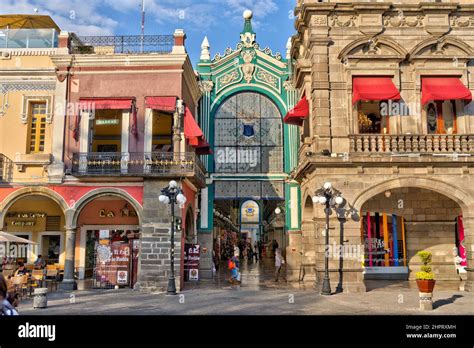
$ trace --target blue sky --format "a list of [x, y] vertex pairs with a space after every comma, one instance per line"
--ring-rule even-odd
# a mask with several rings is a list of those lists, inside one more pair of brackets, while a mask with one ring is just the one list
[[[259, 44], [263, 47], [269, 46], [275, 53], [280, 52], [285, 56], [285, 48], [288, 37], [294, 33], [293, 9], [297, 0], [145, 0], [146, 22], [145, 34], [172, 34], [176, 28], [184, 29], [187, 35], [187, 48], [194, 66], [199, 58], [202, 39], [207, 34], [211, 47], [211, 57], [218, 52], [223, 53], [227, 47], [235, 48], [243, 25], [242, 12], [246, 9], [250, 9], [254, 12], [253, 23]], [[0, 0], [0, 13], [49, 14], [63, 30], [75, 32], [79, 35], [135, 35], [140, 33], [141, 7], [141, 0]]]

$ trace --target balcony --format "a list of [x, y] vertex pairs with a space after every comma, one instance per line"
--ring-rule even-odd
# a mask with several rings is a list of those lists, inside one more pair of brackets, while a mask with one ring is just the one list
[[7, 182], [11, 181], [13, 172], [13, 163], [9, 158], [2, 154], [0, 154], [0, 182]]
[[385, 154], [405, 154], [409, 153], [432, 154], [447, 154], [451, 153], [466, 154], [470, 154], [474, 152], [474, 134], [434, 134], [414, 135], [410, 134], [398, 135], [383, 135], [361, 134], [359, 135], [353, 135], [349, 136], [350, 142], [350, 152], [358, 154], [370, 154], [374, 153]]
[[164, 54], [171, 52], [174, 44], [174, 35], [147, 35], [143, 36], [137, 35], [132, 36], [83, 36], [81, 37], [73, 36], [72, 41], [72, 52], [75, 54], [131, 54], [154, 53]]
[[104, 152], [98, 153], [91, 152], [87, 153], [73, 153], [72, 174], [79, 177], [117, 176], [152, 177], [174, 178], [179, 177], [187, 177], [200, 187], [205, 187], [205, 170], [197, 155], [193, 152], [189, 152], [177, 154], [168, 152], [130, 153], [108, 153]]

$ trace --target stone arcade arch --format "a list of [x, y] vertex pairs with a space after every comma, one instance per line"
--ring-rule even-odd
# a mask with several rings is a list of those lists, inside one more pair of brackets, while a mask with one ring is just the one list
[[42, 255], [47, 264], [57, 264], [64, 265], [65, 259], [65, 218], [67, 210], [67, 205], [60, 195], [51, 190], [43, 188], [23, 188], [9, 195], [1, 204], [1, 224], [3, 231], [26, 238], [36, 243], [36, 245], [30, 246], [26, 249], [22, 249], [17, 250], [17, 254], [11, 256], [24, 260], [29, 263], [33, 263], [38, 255]]
[[[403, 255], [403, 263], [399, 257], [399, 263], [391, 260], [371, 263], [374, 267], [383, 266], [406, 266], [409, 273], [400, 278], [413, 280], [415, 272], [419, 270], [420, 260], [416, 256], [416, 252], [422, 250], [428, 250], [433, 252], [434, 270], [438, 280], [456, 281], [460, 279], [469, 280], [469, 266], [472, 262], [467, 249], [467, 274], [463, 268], [457, 274], [457, 269], [454, 252], [458, 252], [459, 244], [459, 217], [461, 217], [464, 227], [464, 246], [471, 245], [472, 235], [470, 231], [473, 199], [458, 187], [436, 179], [413, 177], [406, 177], [389, 180], [373, 186], [359, 194], [354, 201], [354, 206], [361, 214], [363, 225], [368, 223], [367, 216], [370, 211], [371, 219], [377, 214], [377, 221], [381, 224], [379, 232], [381, 242], [383, 241], [382, 222], [385, 227], [388, 223], [387, 236], [384, 242], [389, 241], [390, 245], [382, 247], [389, 251], [394, 241], [392, 231], [398, 229], [397, 242], [398, 256]], [[370, 266], [367, 262], [368, 258], [367, 235], [363, 241], [366, 246], [365, 255], [366, 266]], [[403, 224], [404, 236], [400, 235], [400, 224]], [[372, 231], [372, 240], [378, 240]], [[366, 280], [370, 272], [366, 271]], [[382, 221], [382, 214], [387, 222]], [[392, 223], [396, 223], [395, 228]]]
[[59, 205], [65, 215], [69, 215], [69, 207], [63, 197], [56, 192], [52, 190], [45, 187], [26, 187], [17, 190], [8, 195], [0, 204], [0, 226], [4, 226], [5, 215], [8, 210], [14, 203], [20, 199], [27, 197], [31, 195], [35, 195], [47, 197]]

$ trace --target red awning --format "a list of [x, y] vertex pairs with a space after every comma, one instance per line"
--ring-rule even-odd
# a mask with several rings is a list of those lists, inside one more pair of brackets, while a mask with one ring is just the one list
[[353, 77], [353, 104], [356, 104], [358, 101], [363, 100], [371, 101], [372, 100], [400, 100], [401, 98], [399, 91], [392, 81], [392, 78], [388, 77]]
[[196, 150], [196, 154], [201, 155], [209, 155], [213, 153], [211, 149], [210, 144], [203, 138], [201, 139], [199, 139], [198, 144], [195, 148]]
[[186, 139], [188, 139], [190, 145], [194, 146], [198, 146], [199, 142], [199, 141], [203, 136], [204, 135], [202, 131], [194, 118], [193, 114], [192, 114], [190, 109], [187, 106], [184, 118], [184, 132]]
[[145, 99], [145, 103], [146, 107], [151, 109], [170, 112], [174, 112], [176, 109], [176, 103], [177, 97], [146, 97]]
[[288, 112], [284, 118], [283, 122], [287, 124], [297, 125], [298, 126], [302, 126], [304, 119], [308, 117], [309, 113], [309, 105], [306, 96], [302, 96], [304, 97], [299, 101], [295, 107]]
[[112, 109], [130, 109], [134, 98], [80, 98], [80, 106], [82, 110], [91, 110]]
[[464, 85], [458, 77], [422, 77], [422, 104], [425, 105], [428, 101], [433, 100], [464, 100], [467, 102], [472, 102], [472, 94], [468, 88]]

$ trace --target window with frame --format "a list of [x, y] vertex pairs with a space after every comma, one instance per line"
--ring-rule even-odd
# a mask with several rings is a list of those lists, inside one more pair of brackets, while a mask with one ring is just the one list
[[389, 119], [390, 114], [385, 114], [381, 112], [382, 108], [382, 103], [388, 103], [385, 101], [359, 101], [357, 111], [358, 130], [359, 134], [390, 134]]
[[45, 102], [34, 102], [30, 104], [30, 109], [31, 111], [29, 121], [28, 148], [28, 153], [39, 153], [44, 152], [45, 148], [46, 132], [46, 117], [47, 111]]
[[256, 92], [241, 92], [230, 97], [220, 106], [215, 116], [215, 149], [214, 153], [216, 173], [278, 173], [283, 171], [283, 127], [281, 115], [277, 107], [272, 100]]
[[456, 105], [455, 100], [446, 100], [444, 101], [433, 101], [428, 103], [426, 107], [427, 121], [427, 129], [429, 134], [457, 134], [457, 124]]

